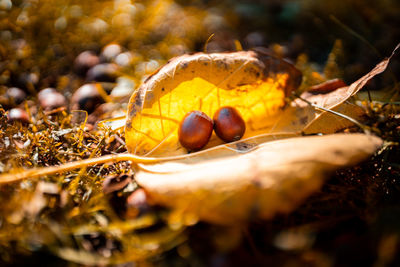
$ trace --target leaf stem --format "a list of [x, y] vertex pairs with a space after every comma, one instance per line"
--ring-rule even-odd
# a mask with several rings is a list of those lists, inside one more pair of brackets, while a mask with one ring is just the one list
[[44, 167], [27, 170], [19, 170], [19, 172], [15, 172], [3, 174], [0, 175], [0, 184], [4, 184], [18, 181], [23, 179], [30, 178], [38, 178], [38, 177], [57, 173], [61, 173], [69, 171], [80, 168], [84, 168], [88, 166], [112, 162], [131, 161], [136, 164], [141, 163], [150, 163], [162, 161], [164, 159], [156, 158], [142, 157], [131, 154], [117, 154], [115, 155], [106, 155], [101, 157], [95, 158], [91, 158], [67, 163], [57, 166]]

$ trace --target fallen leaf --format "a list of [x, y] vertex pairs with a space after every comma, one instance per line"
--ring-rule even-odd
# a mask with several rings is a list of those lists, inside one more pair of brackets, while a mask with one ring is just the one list
[[[203, 151], [185, 155], [186, 151], [180, 148], [176, 139], [166, 145], [166, 139], [155, 140], [153, 148], [145, 148], [156, 132], [162, 132], [163, 121], [161, 104], [156, 104], [161, 94], [156, 92], [164, 88], [168, 97], [183, 83], [187, 76], [174, 79], [175, 69], [182, 64], [192, 73], [189, 79], [197, 79], [198, 59], [188, 58], [185, 62], [178, 58], [173, 67], [169, 66], [166, 70], [160, 69], [157, 77], [153, 76], [131, 97], [126, 134], [128, 149], [133, 153], [152, 153], [157, 150], [156, 156], [172, 156], [169, 162], [138, 164], [141, 169], [136, 175], [136, 180], [149, 194], [149, 199], [159, 204], [173, 207], [182, 218], [173, 220], [190, 221], [203, 220], [215, 223], [229, 224], [254, 218], [270, 218], [280, 212], [290, 212], [309, 195], [320, 187], [328, 173], [336, 169], [356, 164], [374, 153], [383, 142], [379, 138], [365, 135], [337, 135], [318, 137], [294, 137], [303, 131], [309, 133], [331, 133], [352, 124], [344, 118], [320, 109], [335, 111], [356, 118], [361, 118], [365, 114], [361, 108], [346, 101], [357, 92], [372, 78], [386, 69], [391, 57], [380, 63], [369, 73], [349, 86], [328, 92], [306, 92], [285, 107], [277, 99], [274, 115], [264, 113], [255, 117], [259, 120], [273, 122], [259, 128], [255, 127], [241, 140], [227, 144], [211, 142]], [[260, 78], [265, 85], [263, 78], [256, 76], [246, 76], [251, 86], [246, 90], [246, 94], [253, 90], [264, 93], [270, 90], [276, 92], [285, 88], [285, 83], [280, 83], [279, 79], [271, 80], [265, 92], [254, 86]], [[202, 90], [199, 83], [195, 83], [190, 87], [181, 88], [182, 99], [168, 102], [166, 106], [172, 110], [180, 106], [171, 107], [171, 103], [177, 101], [193, 103], [192, 99], [185, 96], [183, 92], [187, 90], [194, 94]], [[222, 70], [207, 69], [209, 73], [217, 73], [218, 82], [212, 82], [221, 87], [220, 93], [229, 88], [221, 86], [229, 75], [223, 71], [231, 69], [225, 66]], [[151, 118], [154, 124], [142, 124], [144, 119], [143, 112], [148, 115], [148, 107], [155, 112]], [[162, 79], [172, 79], [175, 84], [167, 89], [159, 84], [164, 84]], [[235, 70], [247, 64], [242, 61], [232, 63]], [[233, 107], [247, 102], [243, 96], [238, 96], [242, 101], [233, 103]], [[240, 83], [231, 83], [230, 90], [238, 90]], [[144, 126], [145, 133], [138, 133], [137, 127]], [[205, 70], [201, 68], [199, 76], [203, 77]], [[246, 125], [252, 117], [245, 116]], [[231, 56], [238, 56], [234, 54], [223, 54]], [[279, 77], [281, 71], [273, 77]], [[202, 54], [197, 57], [207, 57]]]
[[[251, 51], [243, 52], [209, 54], [199, 53], [192, 55], [186, 55], [173, 59], [146, 80], [132, 96], [129, 103], [125, 134], [126, 144], [129, 152], [143, 156], [169, 156], [187, 154], [186, 149], [181, 146], [178, 140], [177, 131], [180, 122], [187, 113], [194, 110], [204, 111], [210, 118], [220, 106], [233, 106], [239, 111], [246, 124], [245, 138], [256, 136], [272, 126], [277, 116], [282, 110], [286, 104], [285, 98], [301, 83], [301, 74], [290, 63]], [[214, 147], [223, 143], [214, 133], [206, 148]]]
[[[180, 122], [187, 112], [194, 110], [201, 110], [211, 117], [218, 107], [228, 105], [237, 108], [244, 118], [246, 125], [246, 131], [243, 139], [249, 139], [264, 134], [288, 134], [301, 135], [301, 133], [333, 133], [339, 130], [353, 125], [352, 121], [340, 116], [326, 111], [330, 109], [356, 120], [362, 120], [364, 113], [361, 108], [346, 101], [360, 90], [372, 78], [385, 70], [391, 58], [397, 52], [397, 46], [391, 56], [379, 63], [373, 70], [349, 86], [340, 88], [333, 91], [320, 91], [304, 92], [301, 96], [287, 105], [285, 99], [299, 84], [301, 75], [291, 64], [268, 56], [261, 52], [244, 51], [234, 53], [198, 54], [181, 56], [172, 60], [147, 79], [132, 96], [129, 104], [125, 132], [126, 144], [129, 152], [139, 156], [164, 157], [178, 156], [187, 154], [187, 150], [180, 145], [177, 135], [177, 129]], [[204, 150], [220, 147], [225, 151], [225, 145], [214, 133]], [[196, 157], [201, 154], [192, 153], [189, 157]]]
[[[356, 119], [362, 119], [363, 113], [356, 105], [348, 105], [347, 100], [359, 92], [366, 84], [366, 83], [377, 75], [385, 71], [391, 59], [396, 53], [400, 46], [399, 43], [390, 56], [378, 64], [368, 73], [347, 87], [343, 87], [330, 92], [305, 92], [301, 94], [300, 98], [295, 99], [280, 115], [280, 118], [272, 128], [267, 131], [271, 133], [275, 132], [316, 133], [332, 133], [354, 124], [352, 122], [331, 113], [317, 108], [318, 107], [328, 110], [333, 110]], [[309, 103], [313, 105], [312, 107]]]
[[[382, 145], [382, 140], [377, 137], [361, 134], [335, 134], [335, 135], [299, 137], [269, 142], [262, 144], [255, 150], [241, 155], [237, 155], [196, 163], [179, 163], [175, 162], [173, 168], [165, 168], [164, 173], [140, 171], [135, 176], [137, 183], [143, 187], [149, 195], [150, 200], [155, 203], [172, 207], [184, 216], [219, 224], [230, 224], [257, 218], [269, 219], [278, 213], [286, 213], [291, 211], [295, 208], [308, 196], [320, 188], [328, 173], [340, 168], [354, 165], [369, 157]], [[163, 169], [159, 164], [157, 170]]]
[[342, 115], [342, 116], [339, 116], [330, 112], [323, 112], [317, 115], [316, 119], [315, 119], [305, 126], [302, 131], [305, 134], [323, 133], [325, 134], [334, 133], [352, 126], [355, 124], [353, 122], [343, 117], [343, 116], [347, 116], [357, 121], [363, 121], [366, 115], [365, 113], [365, 109], [357, 105], [350, 102], [344, 102], [344, 103], [330, 110], [337, 112]]

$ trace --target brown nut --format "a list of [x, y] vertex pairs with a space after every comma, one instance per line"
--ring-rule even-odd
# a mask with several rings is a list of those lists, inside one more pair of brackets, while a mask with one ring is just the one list
[[75, 58], [74, 65], [74, 70], [77, 74], [81, 76], [85, 76], [88, 70], [96, 65], [100, 62], [99, 58], [94, 52], [90, 51], [85, 51], [81, 53]]
[[215, 132], [219, 138], [226, 142], [231, 142], [239, 140], [244, 135], [245, 131], [245, 123], [243, 119], [239, 113], [236, 109], [232, 107], [226, 106], [227, 107], [222, 107], [216, 111], [213, 118], [214, 122], [214, 128]]
[[100, 55], [100, 60], [103, 62], [111, 62], [122, 52], [122, 48], [119, 44], [115, 43], [111, 43], [103, 47], [103, 48]]
[[185, 115], [180, 124], [178, 132], [179, 141], [183, 147], [190, 151], [195, 151], [199, 150], [205, 146], [208, 142], [211, 136], [213, 128], [213, 121], [204, 113], [200, 111], [191, 111]]
[[89, 114], [93, 112], [98, 106], [105, 102], [99, 91], [101, 90], [100, 86], [102, 85], [94, 83], [90, 83], [82, 86], [76, 90], [72, 96], [71, 101], [72, 105], [72, 109], [81, 110], [86, 110]]
[[130, 219], [134, 218], [143, 214], [152, 209], [148, 202], [148, 198], [146, 192], [141, 188], [136, 189], [132, 194], [130, 194], [126, 200], [126, 209], [125, 218]]
[[9, 87], [6, 92], [6, 96], [8, 100], [8, 104], [11, 106], [15, 106], [20, 104], [26, 99], [27, 95], [22, 89], [15, 87]]
[[26, 111], [22, 109], [18, 108], [14, 108], [10, 110], [9, 111], [7, 115], [8, 122], [11, 123], [17, 121], [18, 121], [25, 124], [29, 124], [29, 117]]
[[109, 194], [115, 192], [122, 191], [132, 180], [132, 176], [131, 176], [127, 174], [123, 174], [121, 175], [110, 175], [106, 177], [102, 184], [102, 189], [104, 194]]
[[86, 77], [86, 81], [91, 82], [95, 81], [98, 82], [115, 82], [117, 77], [118, 77], [118, 67], [116, 64], [112, 63], [102, 63], [104, 64], [99, 64], [95, 66], [94, 66], [87, 71]]
[[43, 109], [47, 111], [62, 107], [66, 107], [67, 105], [67, 101], [65, 97], [55, 89], [53, 88], [48, 88], [41, 90], [38, 94], [38, 100], [40, 105]]

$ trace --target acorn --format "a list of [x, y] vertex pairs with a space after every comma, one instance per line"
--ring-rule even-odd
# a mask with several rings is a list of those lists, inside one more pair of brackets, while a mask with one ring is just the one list
[[102, 184], [102, 189], [104, 194], [109, 194], [115, 192], [122, 191], [132, 180], [132, 176], [127, 174], [124, 174], [120, 175], [110, 175], [105, 178]]
[[128, 51], [129, 52], [124, 52], [119, 54], [115, 57], [114, 61], [118, 66], [123, 67], [128, 67], [132, 62], [134, 57], [133, 53]]
[[341, 88], [347, 86], [345, 82], [343, 80], [336, 78], [335, 78], [316, 85], [310, 87], [307, 91], [308, 92], [312, 94], [316, 94], [327, 93], [331, 92], [339, 88]]
[[132, 219], [145, 213], [152, 209], [148, 202], [148, 198], [146, 193], [142, 188], [138, 188], [133, 192], [129, 195], [126, 201], [126, 209], [125, 218]]
[[190, 151], [195, 151], [199, 150], [205, 146], [208, 142], [211, 136], [213, 128], [213, 120], [204, 113], [200, 111], [191, 111], [185, 115], [180, 124], [178, 132], [179, 141], [183, 147]]
[[55, 89], [53, 88], [47, 88], [40, 91], [37, 96], [38, 98], [39, 103], [42, 108], [47, 111], [62, 107], [66, 107], [67, 105], [67, 101], [64, 95], [63, 95]]
[[19, 105], [20, 104], [26, 99], [27, 95], [22, 89], [15, 87], [9, 87], [6, 92], [6, 96], [10, 105], [13, 106]]
[[88, 70], [98, 64], [99, 64], [100, 60], [99, 58], [94, 52], [90, 51], [85, 51], [81, 53], [75, 58], [74, 65], [74, 72], [81, 76], [85, 76]]
[[216, 111], [213, 118], [214, 122], [214, 129], [217, 136], [221, 139], [226, 142], [231, 142], [239, 140], [244, 135], [245, 131], [245, 123], [239, 112], [233, 107], [225, 106], [227, 107], [222, 107]]
[[18, 108], [14, 108], [10, 110], [9, 109], [7, 116], [8, 122], [12, 123], [13, 122], [18, 121], [25, 124], [28, 124], [30, 120], [29, 121], [29, 117], [26, 111], [22, 109]]
[[90, 83], [91, 84], [86, 84], [77, 89], [72, 96], [71, 101], [72, 105], [72, 109], [81, 110], [86, 110], [89, 114], [93, 112], [100, 104], [105, 103], [105, 102], [99, 91], [102, 88], [97, 88], [101, 86], [100, 84]]
[[101, 54], [100, 53], [100, 58], [102, 62], [110, 62], [114, 60], [122, 51], [122, 47], [119, 44], [115, 43], [110, 43], [103, 48]]
[[102, 63], [104, 64], [99, 64], [89, 69], [86, 76], [86, 79], [89, 83], [90, 81], [103, 82], [115, 82], [118, 75], [117, 70], [118, 72], [118, 67], [116, 64], [112, 63]]
[[132, 175], [128, 173], [126, 174], [113, 174], [106, 177], [102, 184], [103, 193], [107, 196], [109, 203], [115, 212], [121, 219], [125, 216], [127, 208], [126, 207], [126, 200], [128, 196], [128, 192], [124, 192], [124, 189], [126, 189], [132, 181]]

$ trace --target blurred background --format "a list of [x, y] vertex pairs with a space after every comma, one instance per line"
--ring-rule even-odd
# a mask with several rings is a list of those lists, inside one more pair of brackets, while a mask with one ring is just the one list
[[[351, 82], [363, 75], [385, 56], [389, 55], [400, 39], [399, 19], [400, 3], [395, 0], [374, 1], [370, 0], [322, 1], [305, 0], [301, 1], [285, 0], [256, 1], [222, 0], [217, 1], [209, 0], [166, 0], [140, 1], [124, 0], [94, 1], [54, 0], [50, 1], [20, 0], [0, 0], [0, 85], [10, 85], [29, 88], [33, 91], [50, 86], [63, 90], [67, 85], [65, 77], [74, 71], [73, 62], [81, 52], [90, 51], [100, 57], [100, 62], [113, 62], [138, 81], [145, 75], [151, 73], [169, 58], [185, 53], [199, 51], [231, 51], [259, 46], [267, 47], [274, 53], [298, 63], [311, 62], [314, 68], [321, 71], [326, 63], [330, 52], [335, 48], [335, 62], [339, 65], [340, 75], [346, 82]], [[119, 45], [100, 55], [105, 47], [111, 43]], [[84, 71], [85, 67], [75, 66], [75, 74]], [[86, 56], [81, 61], [98, 60]], [[96, 63], [80, 62], [87, 65]]]
[[[0, 0], [0, 103], [6, 111], [15, 107], [32, 109], [39, 102], [43, 111], [67, 106], [67, 101], [90, 114], [108, 97], [76, 93], [88, 83], [98, 82], [113, 99], [127, 99], [135, 87], [172, 57], [200, 51], [213, 52], [245, 50], [260, 46], [265, 47], [273, 54], [292, 61], [304, 73], [303, 88], [333, 78], [341, 78], [348, 84], [363, 76], [385, 57], [389, 56], [400, 39], [400, 0], [348, 0], [344, 1], [290, 0], [145, 0], [141, 1], [127, 0]], [[400, 192], [398, 149], [388, 149], [386, 154], [381, 154], [369, 162], [348, 171], [338, 172], [323, 189], [292, 214], [266, 222], [255, 222], [251, 225], [225, 228], [200, 223], [186, 232], [186, 242], [165, 253], [152, 258], [141, 266], [256, 266], [269, 264], [275, 266], [393, 266], [400, 262], [398, 255], [400, 250], [399, 233], [400, 211], [398, 207]], [[1, 189], [0, 196], [7, 203], [0, 206], [0, 265], [23, 266], [79, 266], [56, 258], [37, 243], [19, 244], [20, 238], [7, 229], [16, 229], [30, 237], [35, 234], [46, 225], [57, 217], [35, 217], [37, 221], [8, 220], [1, 217], [14, 209], [7, 196], [13, 196], [13, 206], [20, 202], [19, 193], [32, 187], [23, 184], [18, 190]], [[400, 135], [398, 125], [399, 115], [393, 115], [388, 124], [381, 112], [375, 117], [370, 114], [379, 129], [398, 129], [383, 137], [397, 143]], [[83, 237], [95, 252], [107, 246], [117, 249], [106, 234]], [[371, 90], [385, 89], [397, 82], [398, 75], [383, 75], [381, 79], [370, 83]], [[41, 100], [40, 92], [47, 88], [53, 89], [45, 91], [55, 96], [50, 102]], [[74, 205], [78, 206], [87, 201], [77, 195]], [[398, 59], [390, 64], [393, 70], [400, 69]], [[14, 119], [29, 123], [28, 115]], [[60, 162], [79, 159], [70, 155]], [[92, 122], [88, 116], [88, 125], [101, 117], [97, 114]], [[77, 145], [72, 136], [69, 145]], [[46, 155], [39, 148], [35, 154]], [[79, 222], [88, 223], [83, 215]], [[117, 109], [127, 108], [122, 103]], [[91, 99], [88, 103], [78, 99]], [[27, 152], [26, 163], [31, 158]], [[121, 266], [136, 266], [132, 263]]]

